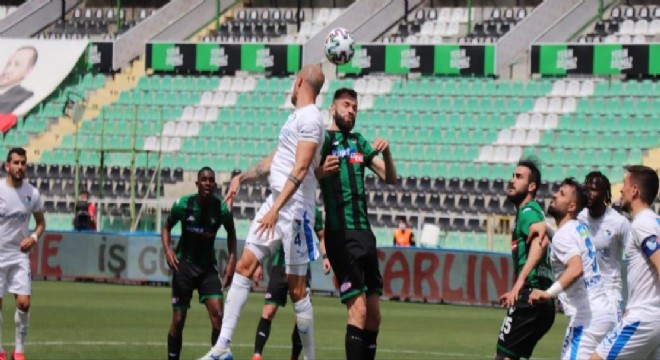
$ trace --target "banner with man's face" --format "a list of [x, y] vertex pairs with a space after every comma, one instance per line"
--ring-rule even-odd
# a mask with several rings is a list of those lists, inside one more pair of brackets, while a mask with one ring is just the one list
[[70, 73], [87, 47], [87, 41], [75, 40], [48, 40], [26, 39], [0, 39], [0, 116], [7, 118], [15, 118], [26, 114], [54, 91]]

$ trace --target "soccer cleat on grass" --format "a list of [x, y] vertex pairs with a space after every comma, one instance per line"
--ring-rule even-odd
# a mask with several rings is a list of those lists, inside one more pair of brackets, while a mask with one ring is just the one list
[[252, 356], [251, 360], [262, 360], [262, 356], [260, 354], [256, 353]]
[[213, 347], [209, 352], [199, 359], [197, 360], [234, 360], [233, 356], [229, 348], [219, 348]]
[[25, 360], [25, 357], [24, 353], [13, 352], [12, 355], [12, 360]]

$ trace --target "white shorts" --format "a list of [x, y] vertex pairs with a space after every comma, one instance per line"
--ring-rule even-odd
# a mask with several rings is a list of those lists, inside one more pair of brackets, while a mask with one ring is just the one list
[[21, 261], [21, 262], [9, 265], [0, 265], [0, 298], [4, 296], [5, 293], [9, 293], [19, 295], [31, 295], [31, 278], [30, 261]]
[[643, 316], [637, 316], [633, 313], [628, 312], [618, 324], [609, 332], [596, 349], [597, 354], [604, 359], [651, 359], [660, 360], [660, 321], [645, 321]]
[[255, 216], [246, 238], [246, 247], [255, 254], [260, 263], [263, 263], [263, 259], [276, 253], [280, 244], [284, 247], [286, 274], [306, 276], [307, 272], [307, 264], [317, 258], [318, 254], [313, 237], [313, 230], [315, 217], [313, 205], [308, 208], [298, 205], [292, 200], [280, 210], [275, 228], [275, 236], [269, 239], [264, 233], [257, 237], [256, 232], [259, 226], [259, 221], [270, 209], [275, 199], [276, 193], [272, 193], [268, 197]]
[[565, 336], [561, 354], [561, 360], [589, 359], [591, 355], [601, 341], [616, 323], [612, 317], [612, 321], [604, 320], [592, 320], [585, 324], [578, 321], [568, 327]]
[[608, 291], [607, 296], [610, 303], [610, 304], [616, 308], [617, 320], [617, 321], [621, 321], [623, 314], [624, 308], [624, 304], [622, 296], [620, 291]]

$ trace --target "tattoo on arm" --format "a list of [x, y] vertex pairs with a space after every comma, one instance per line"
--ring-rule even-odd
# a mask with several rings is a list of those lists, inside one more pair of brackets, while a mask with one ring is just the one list
[[255, 180], [263, 177], [269, 175], [270, 169], [271, 157], [267, 157], [259, 161], [258, 163], [247, 170], [241, 175], [241, 180], [246, 181]]
[[301, 185], [302, 181], [293, 175], [291, 174], [289, 174], [288, 177], [288, 181], [292, 182], [297, 189], [300, 185]]

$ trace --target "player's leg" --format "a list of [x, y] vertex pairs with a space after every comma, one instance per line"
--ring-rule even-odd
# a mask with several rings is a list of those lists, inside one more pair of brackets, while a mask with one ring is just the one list
[[314, 324], [313, 307], [311, 302], [310, 293], [306, 285], [307, 274], [307, 264], [302, 265], [287, 265], [287, 278], [289, 286], [289, 291], [293, 304], [293, 309], [295, 314], [297, 330], [304, 350], [305, 358], [311, 360], [315, 359], [314, 328]]
[[366, 295], [363, 291], [346, 299], [345, 302], [348, 312], [348, 317], [345, 338], [345, 351], [347, 360], [360, 360], [365, 358], [365, 352], [366, 348], [365, 344], [365, 328], [367, 316], [367, 302]]
[[294, 324], [294, 326], [291, 337], [292, 346], [291, 353], [291, 360], [298, 360], [303, 349], [303, 346], [301, 338], [298, 329], [297, 324]]
[[2, 296], [4, 296], [6, 288], [6, 276], [7, 274], [4, 267], [0, 267], [0, 360], [6, 360], [6, 353], [2, 345], [2, 331], [3, 325], [2, 308], [3, 300]]
[[364, 332], [364, 358], [368, 360], [375, 359], [377, 347], [377, 339], [381, 322], [380, 301], [380, 295], [382, 294], [383, 280], [379, 268], [375, 237], [371, 231], [361, 231], [356, 236], [363, 237], [362, 244], [367, 247], [367, 255], [361, 260], [367, 291], [367, 314]]
[[9, 293], [14, 294], [16, 302], [16, 310], [14, 318], [15, 324], [15, 348], [12, 357], [17, 360], [24, 360], [25, 344], [28, 333], [31, 285], [29, 262], [24, 261], [9, 268], [7, 279]]
[[182, 335], [187, 315], [187, 311], [190, 306], [194, 285], [192, 275], [186, 261], [180, 261], [178, 268], [180, 269], [174, 271], [172, 281], [172, 298], [171, 300], [173, 312], [171, 324], [168, 333], [167, 344], [168, 360], [179, 360], [183, 341]]
[[265, 296], [265, 302], [262, 313], [256, 332], [253, 360], [257, 360], [261, 359], [261, 355], [269, 337], [272, 321], [276, 315], [279, 306], [285, 306], [287, 301], [288, 289], [288, 285], [284, 267], [283, 265], [273, 265], [271, 270], [270, 277]]
[[211, 345], [213, 345], [217, 342], [222, 324], [223, 310], [222, 299], [223, 301], [222, 284], [217, 270], [215, 267], [200, 275], [198, 282], [199, 302], [205, 304], [208, 312], [211, 325]]
[[652, 356], [659, 354], [656, 351], [660, 345], [660, 322], [656, 321], [645, 321], [629, 312], [623, 318], [602, 340], [591, 357], [591, 359], [608, 359], [612, 358], [628, 360], [637, 359], [660, 359]]
[[[530, 358], [537, 343], [548, 330], [551, 326], [554, 320], [554, 306], [551, 304], [539, 304], [541, 305], [526, 307], [513, 307], [509, 309], [502, 325], [498, 339], [496, 359], [513, 359]], [[547, 311], [552, 311], [552, 316], [548, 317]]]
[[257, 229], [259, 224], [255, 219], [261, 219], [269, 210], [273, 200], [271, 195], [260, 209], [250, 227], [246, 240], [246, 244], [236, 267], [236, 270], [226, 297], [224, 312], [220, 334], [216, 343], [211, 350], [200, 359], [205, 360], [217, 360], [234, 359], [229, 348], [232, 338], [242, 310], [247, 300], [249, 294], [251, 283], [251, 278], [258, 266], [266, 256], [269, 256], [273, 249], [268, 246], [277, 246], [281, 241], [280, 233], [276, 230], [276, 239], [263, 239], [257, 235]]
[[314, 330], [314, 323], [313, 308], [307, 283], [308, 264], [310, 260], [310, 254], [314, 252], [314, 243], [313, 234], [310, 223], [305, 214], [301, 217], [294, 216], [281, 222], [282, 244], [285, 254], [286, 273], [289, 286], [289, 291], [293, 304], [293, 308], [296, 318], [296, 324], [306, 358], [310, 360], [315, 359]]

